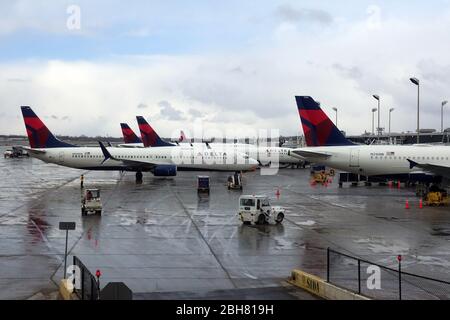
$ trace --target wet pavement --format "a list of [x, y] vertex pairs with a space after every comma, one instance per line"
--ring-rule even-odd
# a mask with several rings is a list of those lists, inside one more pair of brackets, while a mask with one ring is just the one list
[[[40, 292], [55, 291], [63, 273], [63, 260], [65, 233], [57, 229], [60, 221], [76, 221], [77, 229], [69, 233], [69, 254], [78, 256], [92, 271], [102, 270], [102, 284], [112, 281], [123, 281], [141, 298], [223, 298], [232, 297], [312, 299], [310, 295], [286, 286], [284, 282], [294, 267], [324, 277], [326, 274], [326, 247], [388, 266], [397, 267], [397, 254], [403, 254], [403, 270], [448, 281], [450, 277], [450, 253], [448, 249], [450, 238], [450, 208], [419, 208], [413, 190], [374, 186], [339, 189], [336, 182], [326, 186], [310, 186], [308, 169], [281, 169], [277, 176], [261, 176], [258, 171], [244, 174], [244, 194], [267, 194], [273, 198], [273, 203], [287, 208], [286, 218], [282, 225], [242, 226], [237, 216], [237, 208], [240, 192], [227, 190], [225, 184], [227, 173], [206, 173], [180, 172], [174, 179], [158, 178], [146, 173], [142, 184], [136, 184], [134, 174], [130, 173], [83, 171], [47, 164], [35, 159], [6, 159], [0, 158], [0, 299], [24, 299]], [[85, 172], [85, 187], [101, 188], [103, 205], [103, 216], [81, 217], [79, 175]], [[209, 197], [198, 197], [196, 190], [196, 174], [206, 174], [211, 176], [211, 193]], [[407, 198], [412, 209], [403, 209]], [[275, 194], [278, 188], [281, 194], [278, 200]]]

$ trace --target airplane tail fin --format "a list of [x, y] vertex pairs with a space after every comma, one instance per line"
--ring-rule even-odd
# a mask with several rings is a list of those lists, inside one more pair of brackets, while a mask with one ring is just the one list
[[136, 116], [141, 135], [142, 141], [144, 145], [144, 147], [157, 147], [174, 146], [174, 144], [169, 143], [161, 139], [159, 136], [149, 124], [142, 116]]
[[41, 120], [33, 111], [29, 106], [22, 106], [21, 108], [22, 112], [29, 142], [31, 148], [51, 148], [72, 147], [76, 147], [76, 146], [62, 141], [56, 138], [45, 125]]
[[355, 144], [348, 140], [323, 111], [320, 106], [314, 99], [308, 96], [296, 96], [296, 101], [305, 137], [307, 146], [339, 146], [352, 145]]
[[142, 143], [142, 141], [128, 125], [129, 124], [124, 123], [120, 123], [122, 131], [124, 142], [125, 144], [136, 143]]
[[180, 133], [180, 137], [178, 142], [186, 142], [187, 140], [186, 136], [183, 130], [181, 130]]

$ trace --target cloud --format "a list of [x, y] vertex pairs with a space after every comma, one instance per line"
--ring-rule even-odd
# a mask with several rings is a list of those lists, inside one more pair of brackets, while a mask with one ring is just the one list
[[[0, 132], [24, 134], [19, 105], [31, 105], [38, 115], [54, 115], [70, 117], [70, 124], [48, 117], [46, 123], [55, 133], [73, 135], [101, 135], [120, 136], [119, 122], [134, 120], [136, 108], [145, 110], [145, 115], [156, 121], [155, 125], [163, 136], [169, 136], [179, 128], [192, 131], [192, 120], [201, 118], [205, 127], [225, 130], [230, 127], [255, 128], [279, 128], [282, 135], [293, 135], [301, 132], [294, 95], [309, 95], [321, 102], [326, 113], [333, 117], [332, 107], [339, 108], [339, 127], [350, 134], [358, 134], [371, 128], [371, 109], [377, 105], [371, 94], [381, 95], [381, 126], [387, 126], [388, 108], [395, 107], [392, 117], [392, 131], [414, 131], [415, 124], [416, 89], [408, 80], [412, 75], [421, 79], [421, 125], [430, 128], [440, 126], [440, 100], [449, 99], [450, 44], [447, 40], [450, 34], [450, 15], [448, 10], [432, 11], [429, 16], [397, 14], [383, 7], [383, 12], [388, 12], [376, 27], [367, 23], [366, 6], [353, 9], [357, 18], [330, 19], [299, 9], [286, 7], [277, 14], [285, 23], [273, 23], [273, 8], [266, 8], [269, 22], [253, 37], [245, 38], [245, 47], [232, 41], [223, 43], [226, 49], [209, 48], [205, 41], [204, 47], [167, 54], [146, 50], [138, 51], [136, 55], [106, 55], [99, 59], [54, 60], [48, 59], [21, 59], [16, 61], [0, 62], [0, 110], [5, 116], [0, 118]], [[318, 19], [316, 24], [333, 24], [333, 28], [318, 28], [312, 32], [306, 32], [297, 26], [297, 22]], [[26, 83], [6, 79], [30, 79]], [[237, 35], [230, 33], [222, 36], [234, 39]]]
[[448, 83], [448, 77], [450, 73], [450, 64], [445, 65], [441, 65], [431, 59], [426, 60], [422, 60], [418, 62], [417, 66], [424, 79], [433, 82], [437, 84], [444, 84]]
[[173, 120], [175, 121], [180, 120], [184, 120], [185, 118], [180, 111], [177, 110], [173, 108], [171, 104], [167, 101], [164, 100], [157, 103], [160, 108], [160, 112], [162, 117], [169, 120]]
[[143, 38], [148, 37], [152, 35], [152, 32], [146, 27], [140, 27], [142, 28], [132, 29], [122, 35], [126, 36], [131, 37]]
[[316, 22], [324, 25], [328, 25], [333, 22], [333, 18], [330, 13], [324, 10], [318, 9], [307, 9], [303, 8], [301, 9], [297, 9], [287, 4], [278, 6], [276, 11], [276, 15], [283, 21], [288, 22]]
[[201, 111], [194, 109], [189, 109], [188, 112], [193, 118], [199, 118], [203, 116], [204, 115]]
[[358, 79], [362, 77], [362, 72], [359, 67], [354, 66], [350, 67], [346, 67], [338, 63], [334, 63], [332, 66], [338, 73], [344, 77], [352, 79]]
[[7, 82], [11, 82], [22, 83], [30, 82], [31, 81], [30, 79], [20, 78], [10, 78], [6, 79]]
[[51, 115], [51, 118], [56, 120], [59, 119], [56, 115]]

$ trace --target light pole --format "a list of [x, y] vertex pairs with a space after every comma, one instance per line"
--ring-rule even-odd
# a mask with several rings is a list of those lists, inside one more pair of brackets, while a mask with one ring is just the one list
[[379, 95], [373, 95], [373, 96], [378, 102], [378, 125], [377, 130], [379, 136], [381, 134], [380, 123], [380, 99]]
[[394, 111], [394, 108], [390, 108], [389, 111], [389, 137], [391, 133], [391, 112]]
[[377, 110], [377, 108], [374, 108], [370, 111], [372, 111], [372, 135], [374, 135], [374, 115]]
[[75, 230], [76, 226], [76, 223], [74, 222], [59, 222], [59, 229], [61, 230], [65, 230], [66, 232], [65, 246], [64, 263], [64, 279], [66, 279], [67, 263], [67, 257], [68, 239], [68, 231], [71, 230]]
[[335, 107], [331, 108], [336, 112], [336, 115], [335, 126], [338, 127], [338, 121], [337, 123], [338, 119], [338, 109]]
[[449, 102], [445, 100], [446, 101], [442, 101], [441, 106], [441, 130], [442, 134], [444, 132], [443, 129], [443, 107]]
[[419, 143], [420, 137], [419, 139], [420, 131], [420, 125], [419, 118], [420, 114], [419, 111], [420, 91], [420, 83], [419, 79], [412, 77], [414, 78], [410, 78], [410, 81], [417, 86], [417, 143]]

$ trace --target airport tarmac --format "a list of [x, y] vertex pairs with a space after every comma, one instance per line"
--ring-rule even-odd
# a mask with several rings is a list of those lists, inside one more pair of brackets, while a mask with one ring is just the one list
[[[326, 247], [395, 268], [397, 254], [403, 254], [403, 270], [448, 281], [450, 277], [450, 254], [448, 247], [450, 236], [450, 207], [419, 209], [413, 190], [382, 187], [338, 187], [336, 181], [329, 185], [312, 187], [309, 182], [309, 169], [282, 169], [275, 176], [262, 176], [258, 171], [244, 174], [244, 194], [267, 194], [273, 198], [272, 203], [288, 208], [283, 225], [243, 226], [237, 216], [239, 192], [227, 190], [225, 184], [227, 173], [209, 173], [179, 172], [176, 178], [156, 178], [146, 173], [142, 184], [136, 184], [134, 173], [82, 171], [44, 163], [35, 159], [1, 159], [0, 209], [0, 299], [27, 299], [39, 292], [44, 294], [57, 290], [57, 285], [62, 276], [65, 233], [57, 229], [60, 221], [76, 221], [77, 229], [69, 234], [69, 255], [79, 257], [94, 273], [97, 268], [102, 271], [101, 284], [111, 281], [123, 281], [135, 292], [137, 298], [247, 298], [314, 299], [311, 295], [287, 286], [284, 282], [295, 267], [323, 277], [326, 275]], [[80, 217], [80, 184], [79, 175], [85, 173], [85, 186], [100, 188], [104, 207], [102, 217]], [[196, 189], [196, 174], [210, 174], [212, 188], [209, 198], [199, 198]], [[412, 209], [403, 209], [407, 198]], [[281, 193], [278, 201], [275, 195], [277, 188]]]

